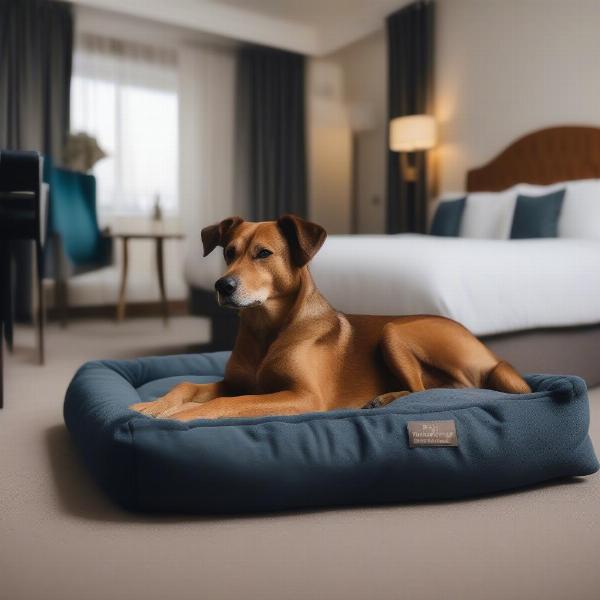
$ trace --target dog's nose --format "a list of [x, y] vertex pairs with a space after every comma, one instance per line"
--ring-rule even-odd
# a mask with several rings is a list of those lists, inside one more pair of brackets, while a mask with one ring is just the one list
[[230, 276], [226, 276], [217, 280], [215, 284], [215, 288], [217, 292], [224, 296], [228, 296], [234, 293], [238, 286], [238, 280], [235, 278]]

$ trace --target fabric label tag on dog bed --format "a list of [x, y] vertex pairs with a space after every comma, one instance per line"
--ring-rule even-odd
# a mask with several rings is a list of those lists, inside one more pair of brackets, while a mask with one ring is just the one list
[[407, 426], [409, 438], [409, 444], [411, 448], [434, 446], [439, 447], [458, 446], [458, 441], [455, 424], [455, 420], [442, 420], [438, 421], [408, 421]]

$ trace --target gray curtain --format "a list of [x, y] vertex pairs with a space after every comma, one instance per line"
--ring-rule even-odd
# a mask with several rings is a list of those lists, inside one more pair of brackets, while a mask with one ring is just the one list
[[[413, 114], [431, 113], [433, 104], [434, 4], [433, 0], [423, 0], [410, 4], [387, 17], [388, 67], [388, 110], [390, 120], [395, 117]], [[418, 181], [411, 183], [403, 180], [399, 164], [399, 153], [388, 151], [387, 186], [387, 233], [416, 232], [425, 234], [427, 225], [427, 201], [428, 177], [426, 160], [423, 152], [412, 153], [408, 158], [411, 163], [418, 166]]]
[[291, 212], [304, 217], [307, 211], [306, 188], [305, 123], [305, 61], [302, 55], [263, 47], [246, 46], [239, 49], [237, 82], [236, 203], [238, 207], [247, 206], [246, 212], [253, 220], [272, 220], [286, 212]]
[[[72, 5], [50, 0], [0, 0], [0, 148], [18, 150], [36, 150], [58, 162], [61, 158], [63, 145], [69, 129], [71, 67], [73, 42], [73, 24]], [[14, 244], [14, 250], [18, 274], [15, 293], [15, 309], [17, 318], [29, 320], [31, 311], [31, 245], [27, 243]]]

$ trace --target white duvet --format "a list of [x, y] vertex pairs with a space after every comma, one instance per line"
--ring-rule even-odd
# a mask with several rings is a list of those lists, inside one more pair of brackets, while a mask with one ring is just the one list
[[[482, 240], [411, 235], [390, 235], [330, 236], [313, 261], [311, 270], [318, 287], [336, 309], [349, 313], [382, 314], [437, 314], [450, 317], [464, 324], [477, 336], [536, 328], [600, 323], [600, 241], [567, 239], [497, 240]], [[211, 290], [222, 270], [222, 259], [215, 255], [203, 260], [198, 252], [197, 258], [188, 257], [185, 274], [190, 285]]]

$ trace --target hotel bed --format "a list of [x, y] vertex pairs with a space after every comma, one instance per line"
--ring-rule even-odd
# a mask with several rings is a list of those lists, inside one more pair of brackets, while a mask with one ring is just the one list
[[[336, 308], [347, 313], [398, 314], [430, 313], [448, 316], [464, 324], [498, 353], [524, 371], [577, 374], [585, 378], [590, 386], [600, 383], [600, 226], [600, 221], [590, 229], [593, 238], [597, 226], [597, 239], [540, 238], [516, 240], [408, 235], [331, 236], [313, 261], [311, 270], [319, 288]], [[467, 174], [467, 192], [500, 191], [522, 183], [546, 186], [560, 182], [600, 178], [600, 129], [585, 127], [556, 127], [535, 132], [515, 142], [489, 163]], [[214, 348], [230, 347], [237, 323], [231, 314], [216, 307], [212, 291], [214, 282], [222, 270], [221, 258], [216, 255], [203, 260], [190, 257], [186, 265], [186, 276], [191, 288], [192, 311], [212, 317]], [[531, 185], [520, 188], [522, 194], [532, 189]]]

